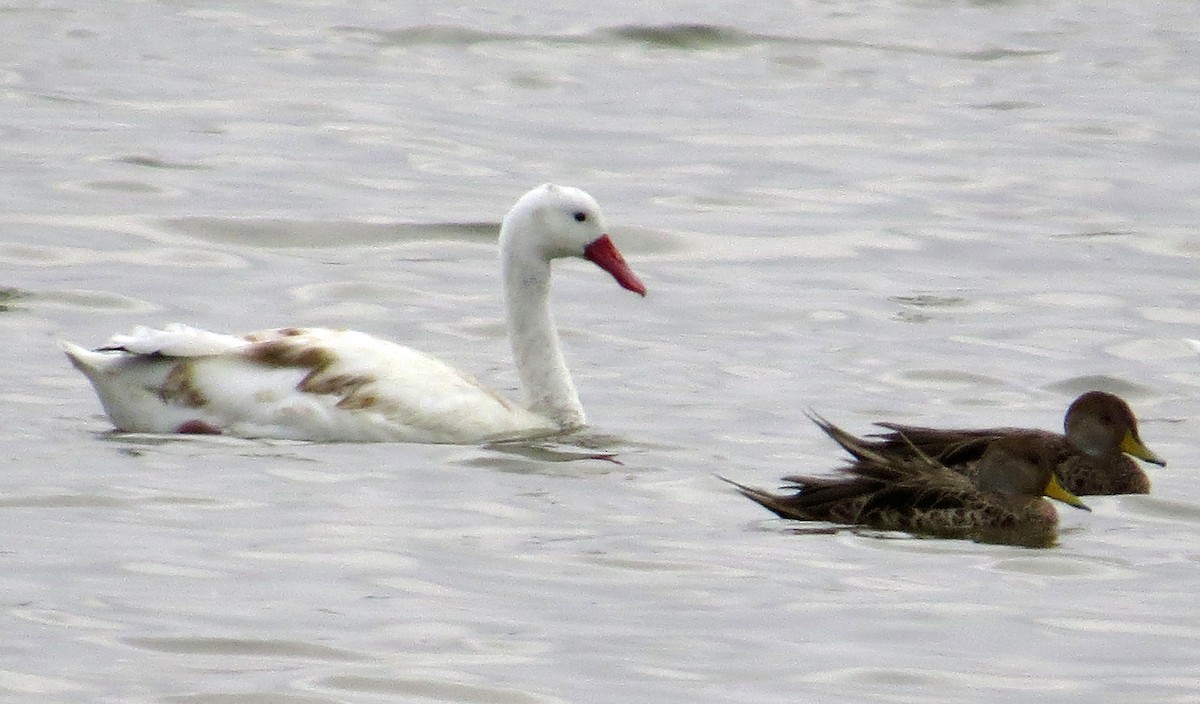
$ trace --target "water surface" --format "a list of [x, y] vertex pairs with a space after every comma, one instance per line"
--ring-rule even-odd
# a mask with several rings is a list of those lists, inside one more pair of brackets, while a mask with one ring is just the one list
[[[1179, 3], [1110, 8], [1079, 2], [880, 2], [851, 6], [804, 1], [755, 9], [723, 3], [604, 6], [499, 2], [458, 10], [436, 3], [254, 2], [225, 7], [200, 3], [66, 3], [3, 9], [0, 249], [0, 330], [9, 344], [1, 389], [8, 464], [0, 506], [3, 530], [1, 699], [12, 701], [312, 704], [330, 702], [944, 701], [967, 694], [975, 701], [1194, 701], [1200, 691], [1195, 423], [1200, 360], [1181, 338], [1198, 336], [1194, 186], [1199, 158], [1197, 8]], [[555, 309], [592, 429], [564, 442], [501, 448], [283, 443], [112, 435], [90, 390], [54, 347], [57, 336], [92, 345], [136, 324], [179, 321], [231, 332], [288, 324], [347, 326], [422, 347], [511, 393], [515, 388], [497, 297], [494, 233], [505, 210], [528, 187], [551, 180], [585, 187], [604, 204], [615, 238], [651, 291], [639, 300], [581, 261], [557, 267]], [[1168, 461], [1147, 497], [1094, 497], [1092, 515], [1063, 508], [1060, 546], [1042, 551], [849, 532], [795, 531], [732, 493], [713, 473], [769, 487], [783, 474], [833, 469], [841, 458], [804, 415], [812, 409], [856, 432], [876, 421], [1057, 427], [1071, 398], [1094, 386], [1119, 392], [1135, 406], [1146, 442]]]

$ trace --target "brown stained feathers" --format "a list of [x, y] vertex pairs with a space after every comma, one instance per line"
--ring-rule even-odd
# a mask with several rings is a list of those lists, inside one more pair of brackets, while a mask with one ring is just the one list
[[280, 337], [292, 337], [304, 335], [307, 331], [305, 328], [291, 327], [282, 328], [251, 333], [242, 336], [246, 341], [257, 343], [277, 339]]
[[194, 385], [193, 366], [190, 361], [185, 360], [177, 363], [171, 367], [157, 393], [164, 403], [197, 409], [204, 408], [208, 403], [207, 397]]
[[372, 378], [365, 375], [342, 374], [338, 375], [323, 375], [324, 369], [314, 369], [301, 382], [297, 388], [303, 392], [326, 395], [333, 395], [342, 397], [336, 406], [347, 410], [356, 409], [364, 409], [375, 405], [378, 399], [375, 395], [362, 392], [363, 388], [372, 382]]
[[326, 348], [297, 344], [286, 338], [305, 334], [302, 329], [287, 328], [271, 332], [271, 340], [255, 336], [246, 337], [255, 343], [244, 352], [248, 359], [270, 366], [305, 369], [309, 371], [297, 386], [300, 392], [341, 397], [335, 406], [344, 410], [362, 410], [374, 407], [380, 402], [375, 394], [364, 391], [374, 381], [369, 375], [343, 374], [331, 374], [327, 372], [337, 361], [337, 356]]
[[[336, 406], [340, 409], [350, 411], [356, 410], [379, 409], [383, 403], [382, 399], [370, 390], [374, 382], [373, 376], [362, 374], [333, 374], [328, 371], [338, 362], [337, 354], [324, 347], [300, 344], [291, 339], [308, 334], [304, 328], [284, 328], [248, 335], [244, 338], [254, 343], [244, 352], [248, 359], [270, 366], [305, 369], [309, 371], [297, 386], [300, 392], [341, 397]], [[518, 410], [517, 406], [471, 376], [459, 370], [454, 370], [461, 378], [492, 397], [502, 406], [511, 411]]]
[[[245, 339], [255, 343], [246, 349], [246, 358], [269, 366], [305, 369], [309, 371], [297, 386], [298, 391], [314, 394], [340, 396], [337, 407], [346, 410], [362, 410], [378, 405], [379, 397], [363, 390], [373, 381], [369, 375], [329, 374], [327, 370], [337, 362], [336, 354], [324, 348], [297, 344], [288, 339], [306, 333], [302, 328], [285, 328], [269, 332], [247, 335]], [[195, 384], [193, 361], [185, 359], [173, 365], [168, 372], [158, 393], [163, 402], [179, 406], [201, 409], [208, 405], [209, 400]]]
[[305, 368], [315, 371], [322, 371], [336, 362], [336, 356], [327, 349], [315, 346], [299, 345], [285, 339], [270, 339], [256, 342], [245, 351], [245, 356], [252, 360], [269, 366]]
[[[775, 494], [724, 479], [735, 486], [740, 493], [783, 518], [805, 521], [819, 521], [951, 538], [1043, 548], [1054, 543], [1057, 515], [1041, 497], [1051, 490], [1052, 469], [1020, 444], [1003, 443], [994, 444], [981, 463], [981, 479], [987, 489], [912, 447], [908, 454], [878, 452], [868, 443], [817, 417], [813, 421], [851, 455], [853, 459], [834, 476], [789, 476], [784, 479], [791, 494]], [[1056, 497], [1085, 509], [1077, 498]]]
[[977, 474], [977, 463], [991, 445], [1002, 439], [1019, 441], [1036, 450], [1042, 459], [1051, 463], [1066, 489], [1078, 495], [1138, 494], [1150, 492], [1150, 480], [1144, 471], [1127, 453], [1154, 464], [1166, 464], [1142, 443], [1134, 414], [1126, 402], [1114, 395], [1093, 390], [1082, 395], [1071, 404], [1064, 420], [1065, 435], [1034, 429], [1008, 428], [974, 429], [939, 429], [884, 423], [878, 425], [891, 431], [873, 436], [866, 443], [872, 451], [894, 456], [909, 456], [918, 451], [971, 478]]

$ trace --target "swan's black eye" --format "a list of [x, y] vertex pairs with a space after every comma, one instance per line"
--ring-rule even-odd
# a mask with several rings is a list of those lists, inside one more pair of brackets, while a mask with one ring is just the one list
[[576, 211], [573, 215], [575, 221], [579, 222], [583, 222], [587, 220], [587, 214], [582, 211]]

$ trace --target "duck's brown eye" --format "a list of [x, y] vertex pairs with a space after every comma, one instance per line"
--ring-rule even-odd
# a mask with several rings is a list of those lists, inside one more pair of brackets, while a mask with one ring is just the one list
[[582, 211], [576, 211], [573, 216], [576, 222], [583, 222], [587, 220], [587, 214]]

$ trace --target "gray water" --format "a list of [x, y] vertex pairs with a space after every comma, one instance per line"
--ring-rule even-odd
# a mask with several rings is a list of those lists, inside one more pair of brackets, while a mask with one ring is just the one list
[[[1193, 3], [965, 2], [591, 4], [499, 2], [455, 11], [442, 2], [63, 2], [0, 7], [0, 328], [9, 351], [0, 369], [6, 466], [0, 497], [0, 700], [11, 701], [309, 704], [335, 702], [689, 702], [1200, 701], [1200, 494], [1195, 479], [1200, 358], [1181, 340], [1200, 336], [1196, 183], [1200, 174], [1200, 6]], [[558, 267], [554, 301], [571, 367], [593, 425], [582, 437], [531, 446], [328, 445], [112, 435], [93, 394], [56, 349], [55, 337], [94, 345], [137, 324], [179, 321], [228, 332], [291, 324], [346, 326], [421, 347], [511, 393], [516, 383], [504, 339], [493, 245], [498, 220], [520, 193], [546, 180], [584, 187], [603, 203], [616, 240], [651, 291], [639, 300], [582, 262]], [[786, 473], [832, 470], [841, 457], [804, 415], [811, 409], [858, 433], [878, 419], [934, 425], [1020, 424], [1055, 429], [1072, 397], [1093, 386], [1122, 393], [1140, 415], [1144, 440], [1170, 464], [1152, 471], [1152, 496], [1090, 498], [1093, 514], [1062, 508], [1060, 546], [1044, 551], [844, 532], [796, 533], [713, 478], [714, 472], [768, 487]]]

